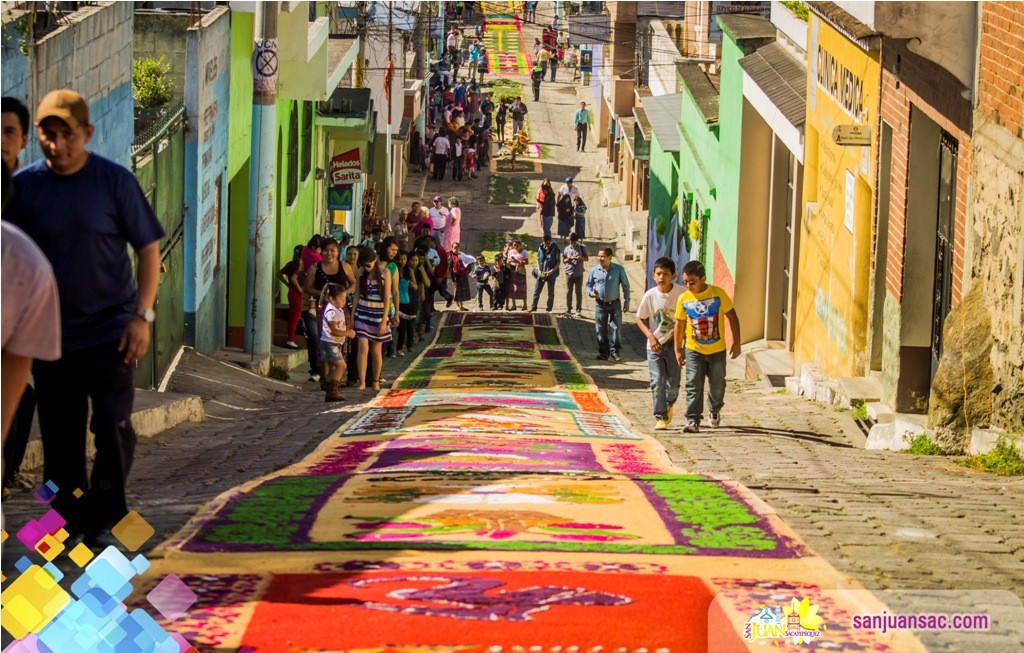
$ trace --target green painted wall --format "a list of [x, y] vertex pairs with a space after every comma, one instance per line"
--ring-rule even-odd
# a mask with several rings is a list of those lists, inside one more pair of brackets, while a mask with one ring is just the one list
[[231, 18], [230, 107], [228, 177], [233, 179], [240, 168], [250, 157], [252, 112], [252, 74], [250, 66], [250, 59], [254, 42], [254, 14], [231, 11]]
[[682, 238], [681, 221], [673, 210], [673, 205], [679, 196], [679, 174], [678, 153], [664, 151], [656, 135], [652, 135], [649, 164], [650, 171], [647, 269], [648, 273], [648, 286], [652, 283], [650, 277], [653, 272], [653, 264], [660, 256], [666, 256], [675, 260], [678, 268], [688, 260], [688, 255], [685, 251], [685, 242]]
[[[681, 115], [680, 124], [677, 128], [681, 138], [679, 158], [680, 192], [682, 198], [689, 193], [693, 193], [693, 201], [689, 215], [679, 216], [687, 228], [691, 218], [698, 218], [697, 210], [711, 209], [709, 232], [713, 233], [714, 223], [720, 211], [716, 198], [711, 195], [711, 189], [716, 188], [719, 165], [719, 146], [718, 125], [707, 125], [703, 115], [684, 84], [681, 106]], [[709, 281], [713, 282], [713, 249], [709, 243], [707, 259], [707, 269]]]
[[[278, 147], [277, 190], [276, 248], [275, 269], [280, 269], [292, 256], [292, 250], [296, 244], [305, 244], [317, 230], [321, 222], [315, 217], [315, 191], [317, 185], [314, 180], [315, 162], [306, 178], [301, 178], [301, 153], [304, 148], [313, 147], [313, 143], [303, 143], [303, 109], [306, 102], [278, 99], [277, 106], [277, 122], [280, 136]], [[299, 143], [299, 156], [295, 162], [299, 166], [297, 194], [293, 202], [287, 203], [287, 181], [290, 173], [288, 163], [288, 145], [291, 134], [290, 125], [292, 111], [298, 111]], [[278, 283], [279, 301], [287, 301], [285, 287]], [[315, 130], [310, 132], [315, 138]]]
[[229, 212], [228, 243], [228, 327], [243, 327], [245, 318], [245, 289], [249, 195], [249, 161], [247, 157], [240, 168], [231, 179], [228, 191]]
[[652, 218], [661, 219], [662, 216], [670, 214], [672, 205], [679, 194], [678, 187], [678, 166], [675, 153], [670, 153], [663, 150], [656, 136], [652, 136], [649, 166], [651, 180], [649, 202], [649, 211]]
[[243, 327], [245, 318], [245, 290], [248, 231], [249, 185], [249, 165], [251, 148], [252, 104], [252, 77], [250, 60], [254, 41], [254, 13], [231, 11], [230, 85], [229, 89], [230, 109], [228, 152], [228, 177], [230, 181], [228, 192], [229, 209], [228, 226], [228, 330]]
[[[229, 254], [228, 327], [242, 327], [245, 319], [245, 287], [249, 201], [248, 164], [251, 156], [252, 92], [250, 61], [253, 44], [254, 13], [232, 12], [231, 37], [231, 64], [229, 151], [229, 176], [232, 181], [229, 190]], [[276, 119], [279, 138], [276, 174], [274, 230], [275, 238], [271, 246], [275, 254], [275, 271], [291, 258], [294, 245], [307, 242], [319, 222], [315, 216], [315, 160], [306, 179], [299, 178], [296, 198], [287, 204], [287, 184], [289, 169], [287, 156], [292, 112], [299, 112], [299, 156], [297, 164], [301, 168], [301, 148], [312, 148], [313, 144], [302, 139], [302, 110], [305, 103], [278, 98]], [[279, 286], [279, 300], [285, 301], [285, 287]]]
[[[723, 30], [721, 54], [721, 81], [719, 103], [720, 145], [718, 161], [717, 187], [718, 209], [709, 225], [711, 243], [717, 244], [731, 278], [735, 281], [737, 257], [738, 219], [740, 184], [740, 162], [742, 147], [743, 92], [742, 87], [743, 71], [738, 62], [743, 55], [742, 49], [730, 36], [728, 30]], [[721, 276], [722, 269], [716, 268], [716, 272]], [[709, 247], [709, 257], [714, 253]]]

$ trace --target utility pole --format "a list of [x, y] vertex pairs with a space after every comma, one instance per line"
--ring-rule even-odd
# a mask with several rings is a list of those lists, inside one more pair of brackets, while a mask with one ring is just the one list
[[255, 17], [254, 49], [252, 60], [253, 96], [246, 280], [246, 304], [245, 349], [255, 357], [270, 354], [273, 319], [274, 272], [273, 267], [275, 170], [277, 154], [276, 103], [279, 62], [277, 38], [278, 2], [258, 2]]
[[429, 98], [429, 92], [426, 80], [428, 67], [427, 62], [428, 55], [427, 40], [429, 36], [429, 3], [420, 3], [417, 8], [417, 18], [414, 29], [414, 41], [416, 45], [416, 68], [414, 73], [415, 77], [423, 82], [421, 94], [421, 103], [416, 122], [416, 128], [422, 139], [425, 135], [425, 123], [427, 103]]
[[394, 70], [393, 35], [393, 0], [388, 0], [388, 43], [389, 47], [388, 54], [387, 74], [386, 79], [387, 88], [388, 112], [387, 123], [389, 127], [389, 141], [390, 139], [390, 127], [392, 123], [392, 97]]

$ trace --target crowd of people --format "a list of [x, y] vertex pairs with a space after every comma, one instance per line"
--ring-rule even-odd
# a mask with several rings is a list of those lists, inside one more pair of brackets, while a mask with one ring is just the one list
[[481, 90], [485, 75], [490, 72], [488, 52], [481, 37], [482, 29], [462, 27], [459, 21], [465, 14], [461, 9], [453, 25], [445, 37], [444, 52], [434, 64], [430, 87], [426, 133], [421, 135], [417, 129], [411, 136], [410, 167], [421, 172], [429, 169], [434, 180], [443, 180], [450, 170], [451, 179], [461, 181], [467, 177], [476, 179], [478, 170], [489, 163], [493, 138], [495, 104], [489, 94]]

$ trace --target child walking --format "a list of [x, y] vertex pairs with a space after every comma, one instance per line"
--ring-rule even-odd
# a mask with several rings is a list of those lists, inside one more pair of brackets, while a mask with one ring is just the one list
[[707, 284], [705, 268], [699, 261], [690, 261], [682, 269], [682, 279], [686, 289], [677, 302], [674, 336], [676, 361], [686, 368], [687, 422], [683, 430], [689, 433], [698, 433], [703, 416], [705, 378], [708, 386], [707, 395], [710, 412], [710, 427], [720, 427], [720, 412], [723, 406], [726, 386], [726, 345], [720, 329], [723, 315], [729, 325], [731, 340], [729, 355], [734, 359], [740, 355], [740, 324], [731, 299], [720, 287]]
[[655, 260], [652, 276], [655, 285], [645, 293], [637, 309], [637, 325], [647, 340], [646, 348], [656, 430], [665, 430], [672, 421], [674, 404], [678, 398], [681, 372], [673, 344], [676, 306], [685, 289], [674, 282], [676, 275], [676, 267], [674, 261], [666, 256]]
[[346, 302], [346, 289], [337, 284], [329, 283], [324, 286], [323, 294], [326, 300], [323, 312], [320, 344], [321, 352], [321, 359], [327, 368], [327, 378], [324, 384], [326, 402], [343, 401], [340, 389], [346, 365], [342, 347], [346, 339], [355, 337], [355, 332], [349, 329], [345, 310]]
[[489, 308], [493, 308], [494, 300], [494, 294], [489, 282], [492, 276], [492, 271], [491, 266], [487, 265], [484, 257], [481, 255], [476, 257], [476, 266], [473, 272], [475, 278], [478, 300], [478, 308], [483, 311], [483, 297], [485, 293], [489, 296]]
[[494, 264], [492, 270], [492, 280], [491, 285], [494, 292], [491, 307], [492, 310], [499, 310], [505, 305], [506, 297], [506, 271], [502, 255], [497, 253], [494, 258]]

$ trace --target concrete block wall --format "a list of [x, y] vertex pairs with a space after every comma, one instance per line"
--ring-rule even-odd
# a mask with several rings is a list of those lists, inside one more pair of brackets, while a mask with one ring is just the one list
[[186, 62], [186, 32], [193, 23], [193, 17], [187, 14], [174, 14], [161, 11], [150, 12], [143, 10], [135, 13], [133, 43], [135, 60], [145, 57], [162, 58], [171, 67], [170, 76], [175, 83], [176, 97], [185, 96]]
[[[128, 167], [130, 163], [130, 149], [134, 136], [134, 105], [131, 86], [132, 21], [133, 3], [105, 2], [68, 14], [58, 28], [41, 38], [35, 46], [24, 69], [25, 81], [11, 80], [11, 88], [24, 88], [26, 104], [33, 111], [42, 97], [49, 91], [60, 88], [70, 88], [80, 93], [89, 104], [91, 122], [97, 128], [88, 149]], [[3, 72], [5, 95], [8, 87], [8, 77], [17, 75], [20, 66], [8, 67], [8, 59], [5, 53]], [[29, 146], [27, 159], [34, 160], [41, 155], [34, 141]]]
[[21, 41], [13, 21], [4, 24], [0, 36], [0, 64], [3, 73], [0, 82], [2, 86], [2, 95], [14, 97], [27, 104], [29, 97], [29, 72], [31, 60], [29, 56], [23, 55], [19, 49]]

